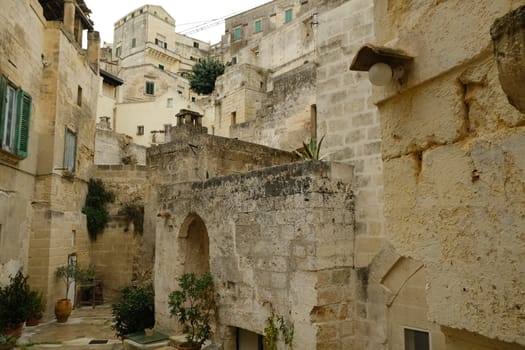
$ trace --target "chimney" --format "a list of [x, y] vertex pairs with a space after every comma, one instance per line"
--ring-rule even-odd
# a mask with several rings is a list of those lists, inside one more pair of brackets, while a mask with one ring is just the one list
[[96, 69], [97, 73], [99, 68], [100, 50], [100, 36], [98, 31], [89, 31], [88, 34], [88, 46], [87, 50], [88, 56], [88, 62]]
[[66, 32], [72, 35], [74, 35], [75, 18], [75, 0], [64, 0], [64, 17], [63, 21]]

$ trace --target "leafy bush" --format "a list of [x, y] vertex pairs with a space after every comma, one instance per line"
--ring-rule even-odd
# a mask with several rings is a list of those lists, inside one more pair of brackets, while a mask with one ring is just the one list
[[212, 315], [214, 317], [215, 303], [214, 286], [211, 274], [207, 273], [199, 277], [192, 273], [186, 273], [180, 278], [179, 283], [180, 290], [174, 291], [169, 295], [169, 303], [171, 316], [177, 317], [180, 324], [184, 327], [184, 331], [188, 333], [186, 339], [188, 345], [198, 348], [212, 335], [211, 326]]
[[28, 313], [29, 315], [27, 319], [33, 318], [37, 319], [41, 319], [45, 310], [45, 302], [43, 296], [44, 295], [40, 292], [35, 290], [31, 290], [29, 296]]
[[31, 316], [29, 313], [30, 295], [31, 290], [27, 282], [28, 277], [24, 276], [20, 270], [14, 277], [10, 277], [10, 283], [4, 287], [0, 287], [0, 330], [6, 328], [17, 328]]
[[113, 202], [114, 198], [114, 194], [105, 188], [104, 183], [99, 179], [90, 179], [88, 185], [88, 191], [85, 202], [85, 205], [82, 211], [87, 217], [87, 228], [91, 240], [96, 240], [97, 235], [103, 231], [109, 219], [109, 214], [106, 208], [107, 203]]
[[215, 85], [216, 78], [224, 73], [224, 66], [221, 62], [216, 59], [212, 58], [204, 58], [193, 66], [191, 75], [189, 79], [190, 81], [190, 86], [192, 90], [200, 94], [209, 94], [213, 92]]
[[116, 332], [117, 336], [121, 336], [132, 333], [142, 331], [147, 328], [151, 328], [155, 325], [154, 310], [154, 290], [152, 285], [150, 284], [143, 287], [128, 286], [121, 290], [121, 297], [120, 301], [112, 305], [112, 312], [114, 324], [113, 328]]

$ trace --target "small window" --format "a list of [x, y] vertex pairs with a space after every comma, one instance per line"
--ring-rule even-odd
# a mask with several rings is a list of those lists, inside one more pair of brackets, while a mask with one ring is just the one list
[[177, 93], [180, 95], [184, 94], [183, 93], [183, 91], [179, 90], [177, 90]]
[[237, 57], [232, 57], [231, 65], [232, 64], [233, 65], [237, 64]]
[[404, 331], [405, 346], [404, 349], [407, 350], [430, 350], [430, 345], [429, 334], [428, 332], [405, 328]]
[[160, 64], [158, 66], [160, 70], [164, 70], [165, 69], [164, 65]]
[[285, 11], [285, 23], [287, 23], [291, 21], [292, 19], [292, 9], [289, 9]]
[[66, 128], [65, 132], [65, 136], [64, 157], [63, 168], [71, 172], [75, 171], [76, 156], [77, 140], [77, 134], [68, 128]]
[[78, 86], [77, 93], [77, 105], [80, 106], [82, 105], [82, 87], [80, 86]]
[[115, 52], [116, 57], [119, 58], [120, 58], [122, 49], [121, 50], [121, 46], [117, 46]]
[[193, 95], [191, 98], [191, 102], [196, 102], [196, 99]]
[[145, 89], [145, 93], [148, 95], [154, 95], [155, 86], [154, 82], [148, 81], [146, 83]]
[[236, 116], [236, 112], [232, 112], [231, 115], [231, 125], [235, 125], [237, 123]]
[[258, 33], [262, 31], [262, 24], [261, 20], [257, 20], [256, 22], [255, 20], [255, 33]]
[[136, 47], [136, 38], [133, 38], [131, 43], [131, 47], [134, 48]]
[[168, 98], [167, 101], [167, 108], [173, 108], [173, 98]]
[[30, 95], [23, 91], [17, 89], [9, 84], [6, 78], [0, 75], [0, 141], [1, 149], [24, 158], [28, 156], [29, 138], [29, 130], [32, 100]]
[[137, 125], [137, 135], [144, 135], [144, 127], [143, 125], [139, 125], [138, 127]]
[[197, 42], [193, 42], [193, 47], [195, 48], [199, 48], [199, 43]]
[[167, 44], [168, 43], [164, 42], [164, 49], [167, 49]]
[[233, 39], [234, 41], [237, 40], [241, 39], [241, 27], [240, 27], [233, 29]]

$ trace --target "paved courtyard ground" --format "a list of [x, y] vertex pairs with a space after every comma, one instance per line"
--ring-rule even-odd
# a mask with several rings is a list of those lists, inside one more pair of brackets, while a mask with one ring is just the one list
[[[72, 314], [66, 323], [57, 323], [56, 320], [45, 322], [35, 327], [26, 327], [20, 340], [17, 349], [39, 350], [56, 348], [70, 350], [118, 350], [122, 349], [122, 342], [115, 335], [115, 331], [111, 329], [111, 308], [110, 304], [96, 306], [94, 309], [90, 307], [84, 307], [73, 310]], [[96, 341], [104, 344], [89, 344]]]

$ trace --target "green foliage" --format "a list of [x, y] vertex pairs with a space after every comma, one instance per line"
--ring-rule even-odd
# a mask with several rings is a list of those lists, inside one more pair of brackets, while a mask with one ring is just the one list
[[132, 203], [125, 203], [119, 212], [119, 215], [123, 215], [126, 219], [128, 226], [130, 222], [133, 222], [134, 230], [135, 233], [143, 233], [144, 229], [144, 206]]
[[191, 75], [189, 79], [191, 89], [196, 92], [200, 94], [211, 94], [214, 89], [215, 85], [216, 78], [224, 73], [224, 66], [221, 62], [214, 58], [207, 57], [198, 62], [193, 66]]
[[121, 296], [120, 301], [112, 305], [113, 324], [112, 328], [116, 331], [117, 336], [121, 336], [132, 333], [142, 331], [147, 328], [151, 328], [155, 325], [154, 306], [154, 290], [152, 285], [149, 284], [143, 287], [129, 286], [121, 290]]
[[109, 214], [106, 208], [107, 203], [113, 202], [114, 198], [114, 194], [110, 191], [106, 189], [103, 183], [100, 179], [90, 179], [88, 185], [88, 191], [85, 202], [85, 205], [82, 211], [87, 217], [87, 226], [89, 235], [92, 240], [96, 240], [97, 235], [103, 231], [109, 219]]
[[14, 277], [10, 277], [10, 282], [7, 286], [0, 287], [0, 330], [7, 328], [17, 328], [30, 317], [30, 307], [29, 309], [30, 301], [30, 294], [31, 290], [27, 281], [28, 277], [24, 276], [22, 272], [20, 270]]
[[0, 345], [8, 344], [12, 344], [14, 347], [14, 343], [15, 345], [17, 339], [14, 337], [8, 335], [4, 335], [0, 333]]
[[45, 302], [43, 296], [44, 295], [40, 292], [35, 290], [31, 290], [29, 295], [28, 312], [29, 315], [27, 319], [35, 318], [36, 319], [41, 319], [45, 310]]
[[215, 308], [215, 300], [213, 279], [210, 273], [203, 274], [200, 278], [192, 273], [186, 273], [180, 278], [179, 283], [180, 290], [174, 291], [169, 295], [170, 316], [177, 317], [180, 324], [184, 327], [184, 331], [188, 333], [186, 339], [188, 344], [197, 348], [203, 344], [212, 334], [211, 323]]
[[58, 267], [55, 271], [55, 278], [62, 280], [66, 287], [66, 300], [69, 293], [69, 289], [74, 280], [82, 282], [89, 282], [93, 280], [96, 273], [95, 266], [91, 264], [86, 269], [82, 269], [78, 264], [70, 265], [62, 266]]
[[267, 325], [264, 330], [264, 339], [263, 339], [266, 350], [277, 350], [277, 343], [281, 335], [284, 342], [289, 349], [292, 349], [293, 344], [294, 332], [294, 327], [293, 323], [288, 322], [281, 316], [276, 317], [273, 311], [267, 320]]
[[310, 143], [307, 143], [303, 141], [303, 148], [300, 152], [296, 150], [296, 154], [300, 156], [301, 158], [309, 160], [317, 160], [321, 159], [319, 156], [322, 143], [324, 139], [324, 135], [320, 140], [318, 143], [316, 138], [311, 138], [309, 142]]

